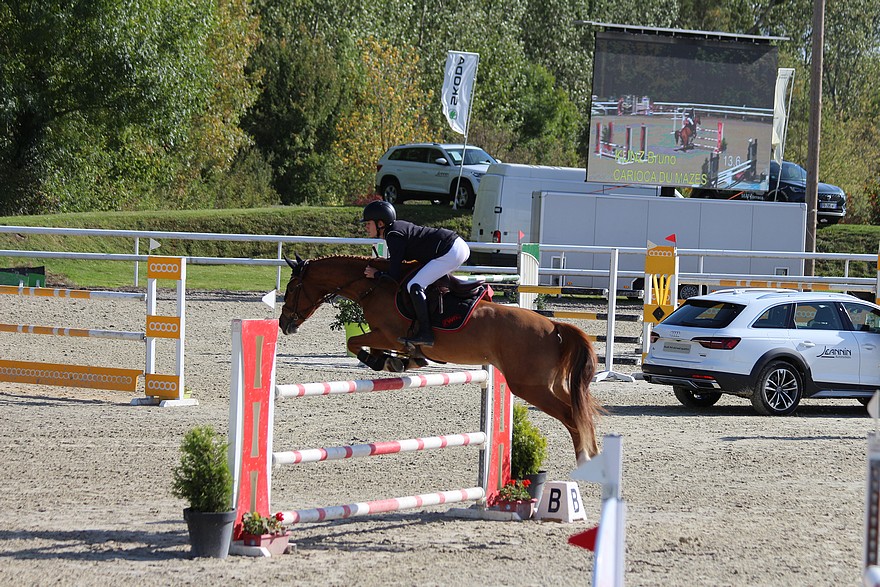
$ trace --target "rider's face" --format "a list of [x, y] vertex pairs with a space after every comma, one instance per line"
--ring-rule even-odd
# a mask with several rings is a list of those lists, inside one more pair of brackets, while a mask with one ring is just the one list
[[364, 223], [369, 238], [378, 238], [378, 228], [376, 222], [372, 220], [369, 220]]

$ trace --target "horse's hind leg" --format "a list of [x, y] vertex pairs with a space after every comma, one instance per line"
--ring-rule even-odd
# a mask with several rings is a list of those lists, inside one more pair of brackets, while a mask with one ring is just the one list
[[577, 423], [572, 412], [571, 404], [560, 399], [550, 388], [541, 386], [519, 386], [508, 379], [511, 391], [513, 393], [563, 424], [571, 436], [578, 466], [590, 460], [591, 455], [597, 454], [598, 450], [594, 436], [583, 438], [577, 427]]
[[578, 466], [587, 462], [592, 459], [591, 458], [599, 453], [599, 450], [594, 431], [588, 438], [584, 439], [581, 438], [579, 433], [575, 432], [572, 432], [572, 439], [575, 446], [576, 455]]
[[591, 435], [586, 438], [582, 437], [581, 433], [576, 429], [568, 428], [573, 443], [576, 456], [576, 461], [579, 466], [591, 460], [591, 456], [598, 454], [598, 447], [596, 443], [595, 436]]

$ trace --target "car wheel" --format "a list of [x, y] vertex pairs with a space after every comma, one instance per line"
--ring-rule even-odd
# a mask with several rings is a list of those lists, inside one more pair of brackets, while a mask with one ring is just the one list
[[673, 386], [673, 392], [682, 405], [693, 408], [704, 408], [714, 406], [720, 399], [722, 394], [718, 392], [697, 392], [682, 386]]
[[458, 186], [453, 197], [456, 208], [461, 209], [468, 209], [473, 208], [475, 198], [473, 189], [469, 183], [463, 180]]
[[802, 397], [804, 388], [802, 374], [792, 365], [784, 361], [771, 361], [762, 371], [758, 378], [751, 400], [753, 407], [761, 415], [781, 416], [789, 415], [795, 411]]
[[392, 205], [399, 204], [403, 202], [400, 192], [400, 184], [394, 179], [387, 179], [383, 181], [381, 188], [381, 194], [384, 200]]

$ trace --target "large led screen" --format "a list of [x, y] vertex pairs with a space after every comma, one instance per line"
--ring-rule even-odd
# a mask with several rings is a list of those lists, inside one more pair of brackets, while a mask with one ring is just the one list
[[609, 183], [712, 188], [722, 190], [767, 191], [774, 108], [774, 91], [777, 72], [777, 49], [767, 43], [610, 31], [596, 32], [589, 152], [587, 159], [587, 181]]

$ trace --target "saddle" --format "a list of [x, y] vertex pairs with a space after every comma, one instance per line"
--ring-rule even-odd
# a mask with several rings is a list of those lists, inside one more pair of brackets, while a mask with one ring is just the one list
[[[490, 286], [483, 281], [463, 281], [451, 274], [447, 274], [429, 286], [425, 291], [432, 327], [441, 330], [454, 331], [463, 328], [477, 303], [484, 298], [491, 300], [494, 293]], [[409, 320], [415, 320], [415, 314], [408, 288], [409, 279], [406, 278], [397, 293], [395, 300], [397, 309], [400, 314]]]

